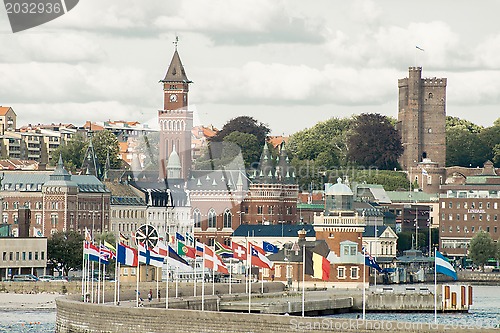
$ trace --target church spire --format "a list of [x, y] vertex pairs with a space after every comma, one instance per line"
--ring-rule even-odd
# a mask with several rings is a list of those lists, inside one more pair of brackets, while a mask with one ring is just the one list
[[163, 80], [159, 81], [165, 83], [176, 82], [193, 83], [187, 77], [185, 70], [180, 58], [178, 51], [177, 50], [178, 38], [177, 36], [174, 43], [175, 47], [174, 55], [173, 56], [168, 69]]

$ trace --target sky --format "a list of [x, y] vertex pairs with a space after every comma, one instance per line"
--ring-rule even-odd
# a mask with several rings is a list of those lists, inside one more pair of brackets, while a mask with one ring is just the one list
[[157, 110], [162, 109], [163, 93], [159, 80], [163, 79], [173, 54], [175, 36], [179, 37], [178, 50], [189, 79], [194, 82], [190, 88], [190, 101], [197, 123], [221, 128], [229, 119], [242, 115], [252, 116], [270, 127], [273, 135], [288, 135], [333, 117], [344, 117], [367, 112], [397, 117], [398, 79], [407, 77], [410, 66], [422, 66], [422, 77], [448, 78], [446, 115], [456, 116], [484, 126], [491, 126], [500, 115], [500, 30], [497, 17], [500, 7], [498, 0], [485, 0], [475, 3], [460, 0], [420, 1], [390, 0], [320, 0], [308, 1], [286, 0], [186, 0], [182, 1], [160, 0], [81, 0], [73, 10], [46, 24], [13, 34], [5, 10], [0, 9], [0, 105], [12, 107], [16, 113], [18, 126], [42, 123], [71, 123], [81, 127], [87, 120], [98, 121], [114, 120], [137, 121], [156, 126]]

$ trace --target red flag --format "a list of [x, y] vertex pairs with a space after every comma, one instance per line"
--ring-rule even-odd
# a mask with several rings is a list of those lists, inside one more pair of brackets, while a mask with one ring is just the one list
[[247, 251], [245, 247], [236, 243], [232, 242], [231, 247], [231, 248], [233, 252], [233, 258], [240, 260], [246, 260], [247, 258]]
[[263, 249], [257, 246], [250, 244], [251, 258], [251, 265], [263, 268], [267, 268], [272, 269], [273, 265], [273, 264], [265, 255], [265, 253]]

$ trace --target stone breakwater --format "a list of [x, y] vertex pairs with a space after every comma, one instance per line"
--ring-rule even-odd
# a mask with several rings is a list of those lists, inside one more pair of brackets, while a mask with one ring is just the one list
[[[377, 331], [409, 333], [466, 332], [474, 331], [474, 327], [463, 327], [440, 325], [435, 325], [431, 323], [411, 323], [388, 321], [365, 321], [356, 319], [343, 319], [298, 317], [294, 316], [220, 312], [212, 311], [185, 310], [152, 308], [146, 307], [140, 308], [84, 303], [71, 296], [67, 296], [56, 299], [57, 307], [56, 333], [128, 333], [173, 332], [198, 333], [202, 332], [211, 333], [245, 333], [252, 332], [257, 333], [280, 332], [358, 332], [365, 333]], [[482, 328], [476, 332], [499, 333], [499, 329], [486, 329]]]

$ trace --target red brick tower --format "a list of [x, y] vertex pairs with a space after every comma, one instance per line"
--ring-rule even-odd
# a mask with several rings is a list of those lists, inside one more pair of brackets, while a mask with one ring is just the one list
[[163, 110], [158, 110], [158, 115], [160, 130], [159, 156], [160, 174], [160, 178], [164, 178], [166, 174], [167, 159], [175, 148], [179, 156], [181, 165], [181, 178], [186, 179], [191, 168], [191, 132], [193, 125], [193, 112], [188, 109], [188, 100], [189, 84], [192, 83], [187, 77], [178, 53], [177, 46], [164, 79], [159, 82], [163, 82], [164, 98], [164, 103]]

